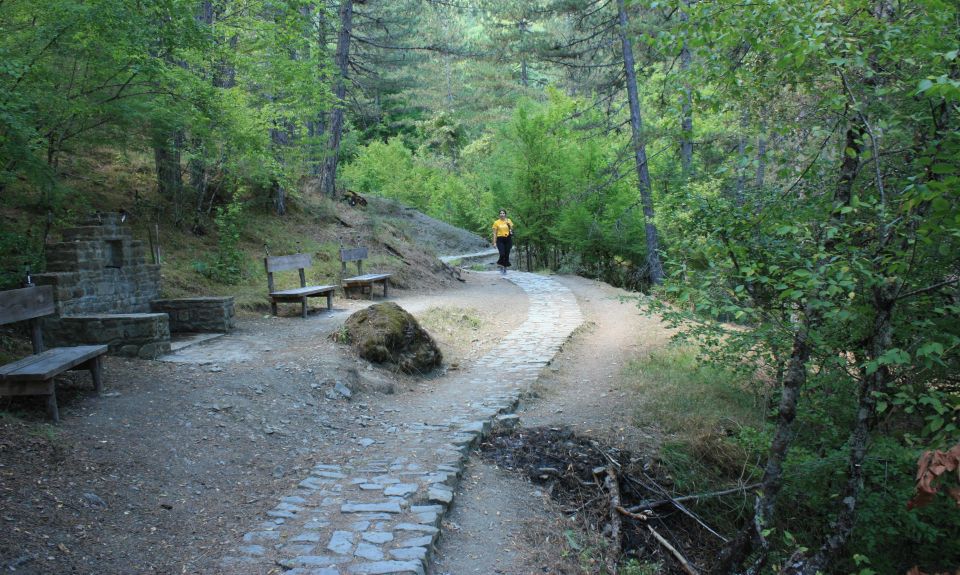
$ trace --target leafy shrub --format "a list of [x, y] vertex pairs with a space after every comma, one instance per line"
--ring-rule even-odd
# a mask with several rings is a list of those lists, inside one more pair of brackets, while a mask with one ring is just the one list
[[198, 272], [216, 282], [229, 285], [237, 285], [243, 277], [245, 268], [246, 256], [240, 248], [240, 238], [244, 223], [243, 204], [235, 200], [224, 207], [218, 208], [214, 221], [218, 232], [217, 250], [211, 262], [194, 262], [194, 269]]

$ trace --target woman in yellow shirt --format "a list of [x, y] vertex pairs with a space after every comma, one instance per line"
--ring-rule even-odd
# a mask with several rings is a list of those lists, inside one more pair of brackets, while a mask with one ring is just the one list
[[499, 210], [499, 217], [492, 223], [493, 237], [493, 242], [499, 253], [499, 257], [497, 264], [502, 275], [507, 274], [507, 268], [511, 266], [509, 259], [509, 254], [512, 247], [513, 223], [508, 217], [505, 209]]

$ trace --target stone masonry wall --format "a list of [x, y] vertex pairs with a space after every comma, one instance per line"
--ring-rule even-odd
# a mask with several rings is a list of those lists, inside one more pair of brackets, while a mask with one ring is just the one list
[[235, 324], [234, 297], [196, 297], [174, 299], [158, 300], [151, 302], [152, 311], [168, 314], [170, 319], [170, 330], [177, 333], [184, 332], [195, 332], [204, 333], [215, 332], [226, 333], [232, 330]]
[[133, 239], [131, 229], [123, 224], [118, 214], [104, 214], [95, 219], [87, 220], [80, 227], [64, 231], [63, 241], [48, 247], [47, 272], [33, 277], [37, 284], [54, 286], [57, 314], [63, 316], [104, 313], [137, 313], [150, 311], [150, 301], [158, 298], [160, 289], [160, 266], [148, 262], [148, 251], [143, 241]]
[[134, 239], [130, 228], [126, 226], [120, 213], [99, 214], [64, 232], [62, 241], [47, 247], [47, 272], [32, 277], [36, 285], [53, 285], [56, 317], [44, 318], [44, 338], [46, 345], [53, 347], [92, 344], [108, 344], [113, 354], [153, 359], [170, 351], [170, 331], [168, 317], [165, 313], [151, 313], [150, 302], [158, 298], [160, 290], [160, 266], [148, 262], [148, 251], [144, 242]]
[[133, 313], [123, 314], [83, 315], [44, 319], [44, 343], [49, 347], [101, 344], [108, 345], [112, 354], [145, 359], [153, 359], [170, 352], [170, 333], [167, 315], [162, 313]]

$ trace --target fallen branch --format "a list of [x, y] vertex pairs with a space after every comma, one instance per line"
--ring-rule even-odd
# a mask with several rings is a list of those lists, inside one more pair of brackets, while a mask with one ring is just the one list
[[653, 501], [645, 501], [633, 506], [627, 508], [627, 511], [634, 513], [644, 510], [648, 510], [660, 506], [683, 501], [703, 499], [722, 496], [737, 493], [743, 493], [760, 487], [761, 483], [756, 483], [750, 485], [737, 487], [719, 491], [707, 493], [690, 495], [669, 499], [665, 499]]
[[619, 513], [630, 518], [640, 521], [646, 521], [650, 519], [651, 515], [648, 511], [644, 513], [635, 513], [628, 510], [622, 507], [618, 506], [616, 509]]
[[610, 500], [611, 539], [613, 540], [613, 552], [608, 559], [608, 570], [612, 573], [616, 573], [616, 559], [619, 555], [622, 545], [621, 535], [622, 527], [622, 523], [618, 509], [621, 508], [620, 499], [620, 493], [616, 473], [612, 467], [608, 467], [604, 484], [609, 494]]
[[409, 266], [413, 266], [406, 259], [401, 252], [389, 244], [384, 242], [384, 246], [387, 250], [389, 252], [401, 260], [401, 262]]
[[671, 553], [678, 561], [683, 569], [690, 575], [699, 575], [697, 571], [693, 568], [682, 554], [675, 548], [652, 527], [648, 525], [648, 529], [661, 545]]
[[688, 509], [674, 498], [670, 496], [669, 492], [661, 486], [642, 470], [641, 473], [649, 483], [648, 485], [630, 476], [626, 476], [627, 480], [635, 482], [649, 491], [653, 491], [658, 492], [668, 498], [670, 503], [677, 509], [695, 521], [710, 533], [726, 544], [728, 539], [709, 526], [699, 517]]

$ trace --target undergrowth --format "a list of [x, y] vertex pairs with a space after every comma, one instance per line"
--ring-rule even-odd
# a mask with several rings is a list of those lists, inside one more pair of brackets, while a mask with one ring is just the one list
[[765, 412], [762, 399], [749, 382], [738, 381], [733, 372], [700, 363], [695, 348], [672, 346], [655, 352], [642, 360], [631, 362], [625, 369], [624, 375], [631, 383], [637, 395], [642, 398], [642, 407], [635, 412], [636, 423], [641, 427], [652, 426], [666, 434], [678, 436], [687, 441], [715, 435], [729, 435], [744, 427], [756, 427], [762, 424]]
[[[665, 435], [656, 460], [675, 495], [709, 493], [737, 485], [755, 484], [761, 480], [773, 429], [774, 400], [766, 398], [768, 383], [744, 380], [742, 374], [697, 361], [698, 350], [688, 347], [669, 347], [624, 368], [639, 401], [634, 420], [638, 426], [655, 429]], [[903, 573], [918, 563], [930, 570], [956, 569], [946, 557], [960, 558], [960, 521], [955, 521], [957, 509], [944, 498], [927, 508], [908, 511], [905, 506], [913, 491], [918, 450], [910, 444], [909, 437], [876, 433], [864, 469], [864, 487], [858, 503], [858, 522], [843, 557], [838, 560], [836, 573]], [[849, 449], [841, 418], [853, 397], [837, 382], [813, 375], [805, 389], [795, 425], [796, 438], [785, 463], [783, 492], [778, 499], [778, 522], [769, 530], [770, 566], [781, 564], [799, 547], [816, 546], [822, 535], [819, 530], [834, 519], [835, 499], [847, 483], [845, 465]], [[686, 505], [722, 534], [730, 536], [753, 517], [753, 495], [739, 493], [693, 501]]]

